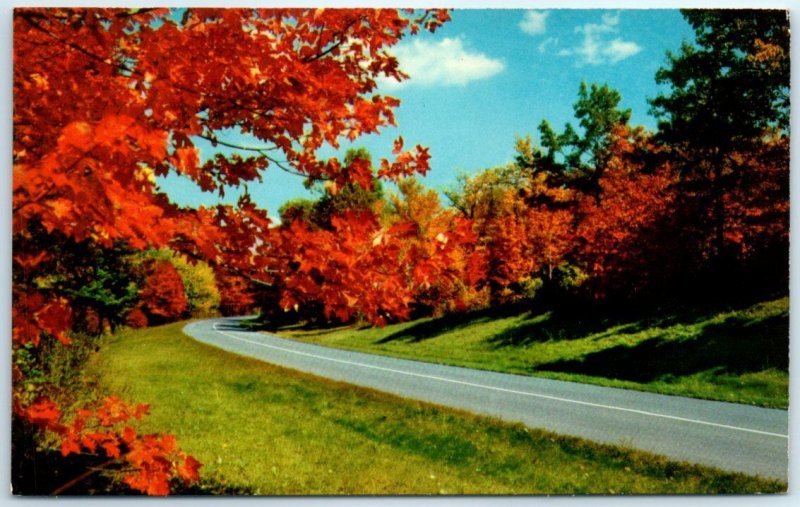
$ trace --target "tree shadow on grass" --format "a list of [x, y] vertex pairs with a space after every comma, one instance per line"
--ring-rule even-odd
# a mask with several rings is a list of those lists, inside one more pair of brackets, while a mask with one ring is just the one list
[[684, 306], [641, 308], [599, 305], [594, 307], [578, 308], [573, 306], [557, 307], [541, 315], [507, 328], [491, 337], [488, 341], [497, 348], [512, 347], [522, 347], [535, 343], [551, 341], [566, 341], [579, 339], [594, 335], [593, 339], [598, 340], [613, 335], [634, 334], [644, 330], [656, 327], [667, 327], [679, 324], [692, 325], [707, 320], [713, 315], [721, 311], [741, 310], [749, 306], [745, 303], [731, 306], [715, 304], [713, 301], [706, 304], [697, 304], [688, 308]]
[[488, 341], [496, 348], [515, 347], [522, 347], [535, 343], [553, 340], [560, 341], [574, 340], [603, 332], [598, 338], [610, 333], [623, 334], [631, 334], [642, 330], [645, 326], [644, 321], [626, 322], [626, 318], [601, 318], [594, 316], [578, 316], [561, 311], [555, 311], [542, 315], [538, 318], [507, 328], [491, 337]]
[[742, 317], [731, 317], [720, 323], [708, 323], [695, 337], [680, 339], [670, 339], [666, 333], [644, 341], [632, 347], [621, 345], [587, 355], [581, 360], [562, 360], [538, 366], [538, 370], [579, 374], [645, 383], [664, 377], [689, 375], [712, 369], [722, 373], [740, 374], [761, 371], [771, 368], [788, 371], [788, 314], [758, 319], [750, 319]]
[[497, 306], [465, 313], [455, 313], [428, 320], [424, 320], [384, 337], [375, 343], [382, 344], [397, 341], [401, 341], [409, 343], [416, 343], [439, 336], [441, 334], [491, 320], [525, 314], [530, 312], [530, 308], [522, 304], [508, 304], [510, 305]]

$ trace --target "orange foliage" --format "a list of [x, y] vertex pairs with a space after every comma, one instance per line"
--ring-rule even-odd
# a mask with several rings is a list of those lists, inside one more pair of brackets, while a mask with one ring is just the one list
[[126, 318], [126, 324], [133, 328], [142, 328], [147, 326], [148, 322], [147, 317], [143, 311], [139, 308], [133, 308], [128, 314]]
[[637, 152], [654, 153], [657, 149], [642, 131], [621, 128], [616, 131], [609, 149], [609, 160], [607, 169], [599, 181], [600, 197], [583, 196], [578, 205], [577, 212], [581, 219], [576, 230], [576, 240], [580, 246], [576, 254], [576, 258], [589, 277], [595, 297], [602, 297], [611, 285], [624, 285], [627, 290], [639, 290], [647, 284], [647, 277], [657, 268], [648, 254], [655, 247], [662, 251], [665, 245], [655, 243], [659, 241], [657, 228], [663, 225], [662, 220], [669, 215], [672, 204], [676, 196], [675, 189], [676, 176], [667, 164], [658, 168], [649, 167], [644, 161], [633, 156]]
[[414, 295], [414, 305], [423, 311], [427, 310], [437, 315], [454, 310], [463, 310], [483, 305], [488, 302], [481, 290], [485, 279], [485, 251], [479, 247], [476, 236], [472, 230], [472, 221], [464, 219], [451, 209], [442, 209], [437, 192], [425, 188], [414, 179], [410, 178], [399, 182], [400, 195], [391, 198], [391, 212], [386, 220], [389, 225], [404, 224], [415, 232], [404, 241], [402, 260], [407, 284]]
[[396, 319], [408, 319], [417, 301], [425, 304], [425, 298], [420, 296], [425, 290], [436, 290], [436, 304], [441, 304], [440, 298], [454, 296], [453, 305], [463, 306], [455, 283], [479, 276], [479, 262], [463, 249], [474, 240], [470, 224], [447, 212], [437, 218], [435, 227], [427, 227], [421, 222], [402, 217], [382, 226], [373, 210], [347, 211], [331, 216], [331, 230], [312, 227], [298, 220], [281, 229], [279, 241], [284, 245], [285, 259], [274, 266], [281, 287], [280, 306], [284, 311], [299, 310], [309, 304], [321, 304], [326, 317], [346, 321], [359, 316], [379, 326]]
[[726, 242], [734, 247], [734, 251], [738, 259], [746, 259], [765, 246], [780, 243], [783, 249], [788, 244], [789, 234], [789, 137], [768, 138], [757, 152], [734, 152], [731, 156], [730, 164], [739, 167], [740, 176], [725, 192], [723, 198], [725, 213], [724, 233]]
[[[337, 147], [341, 138], [353, 139], [393, 124], [399, 100], [375, 94], [377, 77], [406, 78], [387, 49], [408, 33], [434, 29], [450, 18], [447, 12], [379, 9], [187, 9], [179, 21], [167, 9], [61, 9], [21, 8], [14, 12], [13, 235], [23, 241], [37, 224], [74, 242], [88, 240], [106, 248], [121, 240], [134, 249], [171, 247], [216, 266], [226, 266], [269, 278], [265, 269], [271, 246], [261, 241], [270, 224], [265, 211], [255, 208], [246, 192], [237, 205], [191, 210], [176, 207], [156, 186], [154, 177], [171, 173], [187, 177], [206, 191], [224, 192], [224, 186], [260, 179], [260, 172], [273, 165], [316, 179], [328, 179], [340, 186], [352, 181], [364, 183], [364, 171], [350, 171], [336, 159], [320, 160], [315, 153], [325, 142]], [[71, 321], [68, 299], [56, 291], [40, 288], [34, 281], [49, 255], [14, 247], [13, 338], [15, 348], [49, 335], [66, 343]], [[148, 458], [173, 453], [174, 443], [166, 436], [130, 444], [127, 459], [136, 471], [127, 480], [132, 487], [154, 494], [167, 493], [165, 475], [176, 474], [188, 479], [196, 479], [196, 467], [189, 458], [179, 467], [162, 467], [163, 461]], [[159, 266], [142, 293], [149, 314], [169, 319], [183, 312], [185, 305], [172, 272]], [[228, 143], [221, 137], [228, 128], [258, 137], [265, 149], [250, 150], [256, 157], [218, 156], [201, 165], [195, 141], [201, 137], [215, 146]], [[394, 161], [381, 161], [382, 175], [389, 178], [428, 170], [428, 153], [420, 146], [407, 152], [398, 149]], [[22, 399], [15, 383], [15, 410], [33, 422], [45, 420], [16, 402]]]
[[216, 273], [217, 285], [220, 295], [220, 310], [223, 315], [244, 315], [250, 313], [254, 308], [256, 301], [251, 283], [246, 279], [241, 276], [235, 276], [221, 270]]
[[177, 269], [166, 259], [155, 262], [150, 273], [145, 280], [144, 288], [140, 292], [141, 305], [146, 312], [157, 321], [171, 321], [180, 318], [188, 308], [188, 302], [185, 295], [183, 282]]
[[101, 451], [117, 465], [129, 465], [131, 471], [124, 476], [124, 482], [136, 490], [153, 495], [165, 495], [169, 493], [171, 478], [176, 477], [188, 483], [198, 480], [199, 461], [177, 449], [174, 437], [167, 435], [139, 435], [133, 427], [126, 425], [129, 421], [141, 419], [149, 410], [147, 405], [129, 405], [112, 395], [96, 406], [87, 406], [77, 410], [77, 414], [72, 420], [66, 420], [58, 407], [52, 400], [45, 398], [38, 399], [28, 406], [19, 408], [20, 414], [32, 423], [45, 428], [59, 435], [61, 442], [61, 453], [64, 457], [74, 453], [88, 452], [94, 454]]
[[390, 316], [408, 317], [412, 299], [399, 266], [403, 239], [413, 232], [408, 227], [396, 226], [386, 229], [381, 228], [374, 214], [368, 211], [349, 211], [331, 218], [332, 230], [313, 229], [298, 220], [282, 231], [281, 239], [286, 247], [288, 261], [281, 269], [283, 292], [279, 303], [285, 311], [296, 310], [309, 301], [321, 301], [324, 305], [326, 317], [347, 321], [359, 311], [370, 321], [381, 324]]

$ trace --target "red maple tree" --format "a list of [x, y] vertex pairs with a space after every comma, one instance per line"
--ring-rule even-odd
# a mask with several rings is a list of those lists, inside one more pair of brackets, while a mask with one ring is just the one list
[[[13, 347], [38, 342], [44, 335], [67, 343], [71, 323], [68, 297], [36, 282], [49, 248], [32, 248], [26, 240], [35, 226], [73, 242], [90, 241], [107, 248], [120, 241], [134, 248], [169, 247], [214, 264], [246, 269], [254, 276], [264, 276], [268, 245], [259, 239], [270, 227], [266, 212], [253, 206], [246, 192], [237, 205], [186, 210], [173, 205], [154, 177], [173, 173], [189, 179], [205, 190], [223, 193], [225, 187], [259, 179], [262, 171], [273, 166], [313, 179], [326, 179], [338, 184], [371, 182], [363, 170], [345, 167], [335, 158], [320, 160], [315, 153], [325, 142], [336, 147], [342, 138], [353, 139], [394, 123], [395, 98], [375, 94], [377, 77], [406, 78], [387, 48], [422, 28], [432, 30], [448, 19], [448, 12], [383, 9], [144, 9], [23, 8], [14, 11], [13, 209]], [[117, 439], [129, 438], [124, 457], [138, 472], [128, 484], [147, 493], [166, 494], [162, 474], [195, 478], [195, 465], [175, 465], [174, 444], [168, 437], [144, 437], [114, 432]], [[33, 403], [20, 391], [23, 381], [15, 370], [14, 412], [51, 430], [64, 416], [43, 399]], [[381, 161], [382, 175], [388, 178], [428, 170], [428, 152], [420, 147], [398, 153], [395, 161]], [[218, 155], [201, 164], [197, 144], [202, 140], [216, 146], [233, 146], [226, 136], [232, 131], [253, 136], [260, 145], [239, 148], [250, 157]], [[153, 462], [173, 464], [154, 470]], [[35, 416], [46, 406], [46, 417]]]
[[140, 292], [140, 305], [151, 317], [154, 322], [169, 322], [182, 317], [188, 308], [188, 303], [183, 282], [177, 269], [167, 260], [160, 260], [153, 264], [150, 272], [144, 282], [144, 286]]
[[623, 292], [628, 297], [645, 288], [666, 268], [664, 257], [669, 255], [670, 245], [665, 234], [676, 196], [677, 175], [667, 163], [654, 163], [648, 158], [636, 155], [657, 153], [660, 149], [643, 130], [620, 126], [614, 130], [608, 153], [608, 166], [599, 181], [600, 193], [596, 196], [585, 195], [580, 198], [576, 211], [580, 219], [575, 232], [576, 245], [575, 260], [585, 270], [594, 298], [601, 298], [611, 291]]

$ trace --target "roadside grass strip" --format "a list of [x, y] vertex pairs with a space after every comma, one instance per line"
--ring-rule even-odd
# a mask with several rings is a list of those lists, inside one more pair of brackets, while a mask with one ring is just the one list
[[89, 365], [87, 388], [117, 393], [129, 400], [151, 404], [151, 414], [140, 425], [143, 432], [169, 431], [176, 435], [182, 448], [202, 461], [203, 488], [209, 492], [236, 492], [261, 495], [534, 494], [774, 493], [786, 491], [786, 483], [674, 462], [655, 455], [563, 436], [327, 380], [231, 354], [197, 342], [180, 333], [184, 322], [156, 328], [125, 331], [105, 338]]
[[582, 315], [577, 311], [569, 315], [552, 312], [508, 312], [488, 310], [436, 319], [429, 318], [377, 328], [350, 326], [328, 329], [283, 328], [277, 334], [287, 338], [351, 350], [444, 364], [676, 395], [778, 408], [788, 408], [788, 384], [789, 306], [788, 297], [732, 310], [668, 312], [634, 318]]

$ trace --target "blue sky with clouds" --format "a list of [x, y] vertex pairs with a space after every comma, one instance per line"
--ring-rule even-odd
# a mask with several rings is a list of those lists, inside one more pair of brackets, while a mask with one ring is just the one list
[[[513, 158], [515, 136], [535, 135], [538, 124], [545, 118], [558, 128], [571, 119], [580, 82], [607, 84], [621, 92], [624, 106], [633, 110], [632, 123], [654, 128], [656, 122], [648, 113], [647, 99], [659, 93], [653, 75], [666, 62], [666, 50], [677, 51], [683, 41], [693, 39], [693, 32], [677, 10], [560, 10], [530, 11], [505, 9], [501, 10], [454, 10], [451, 21], [433, 34], [423, 34], [405, 39], [392, 50], [411, 79], [402, 83], [381, 82], [380, 92], [400, 98], [401, 104], [396, 113], [398, 127], [384, 130], [381, 134], [359, 138], [353, 145], [367, 147], [375, 159], [391, 156], [392, 140], [402, 134], [408, 146], [419, 143], [430, 148], [432, 169], [423, 180], [427, 185], [440, 190], [452, 185], [459, 170], [473, 173], [482, 169], [505, 164]], [[290, 197], [312, 196], [298, 178], [271, 167], [265, 175], [264, 182], [249, 187], [255, 201], [276, 217], [278, 207]], [[192, 184], [172, 177], [162, 185], [178, 204], [213, 204], [219, 199], [214, 195], [200, 193]], [[203, 157], [213, 154], [209, 146], [200, 150]], [[236, 192], [227, 194], [226, 201], [235, 201]]]

